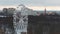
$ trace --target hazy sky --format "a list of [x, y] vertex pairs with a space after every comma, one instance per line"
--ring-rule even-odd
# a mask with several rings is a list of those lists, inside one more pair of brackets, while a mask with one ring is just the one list
[[15, 5], [22, 4], [32, 6], [60, 6], [60, 0], [0, 0], [0, 5]]
[[[10, 6], [14, 5], [15, 7], [15, 5], [24, 4], [26, 6], [30, 6], [31, 10], [32, 9], [38, 10], [46, 8], [50, 10], [52, 9], [53, 11], [53, 9], [56, 10], [60, 10], [60, 0], [0, 0], [0, 7], [2, 6], [3, 7], [4, 6], [5, 8], [5, 5], [8, 6], [12, 5]], [[0, 9], [1, 9], [2, 8], [0, 8]]]

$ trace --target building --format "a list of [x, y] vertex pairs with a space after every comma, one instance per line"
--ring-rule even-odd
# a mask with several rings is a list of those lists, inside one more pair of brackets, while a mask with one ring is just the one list
[[1, 13], [0, 15], [0, 30], [0, 34], [14, 34], [15, 30], [14, 32], [13, 20], [13, 16], [11, 16], [1, 15], [2, 14], [4, 13]]
[[60, 33], [60, 28], [59, 30], [60, 26], [59, 28], [60, 24], [60, 15], [56, 14], [53, 15], [52, 13], [51, 15], [47, 15], [43, 16], [45, 15], [36, 16], [32, 15], [28, 15], [28, 34], [60, 34], [59, 31]]

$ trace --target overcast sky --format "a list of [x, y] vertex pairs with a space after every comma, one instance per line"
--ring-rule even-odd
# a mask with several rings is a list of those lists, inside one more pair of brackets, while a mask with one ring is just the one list
[[29, 6], [27, 5], [32, 6], [60, 6], [60, 0], [0, 0], [0, 5], [14, 5], [23, 4]]
[[[38, 10], [46, 8], [50, 10], [54, 10], [52, 9], [56, 10], [60, 10], [60, 0], [0, 0], [0, 9], [4, 6], [5, 7], [12, 5], [10, 6], [14, 5], [13, 6], [21, 4], [25, 4], [23, 5], [30, 7], [32, 9]], [[2, 7], [1, 6], [2, 4]], [[5, 5], [6, 5], [7, 6], [5, 6]]]

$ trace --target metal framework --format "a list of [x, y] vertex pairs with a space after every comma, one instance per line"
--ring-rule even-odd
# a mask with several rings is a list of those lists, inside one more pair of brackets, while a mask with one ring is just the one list
[[[26, 14], [22, 15], [23, 12], [21, 11], [18, 12], [14, 11], [13, 17], [14, 19], [13, 20], [15, 31], [16, 33], [14, 34], [21, 34], [22, 32], [26, 32], [26, 34], [27, 34], [27, 29], [28, 19], [28, 15], [24, 15]], [[19, 5], [20, 6], [24, 7], [25, 6]]]

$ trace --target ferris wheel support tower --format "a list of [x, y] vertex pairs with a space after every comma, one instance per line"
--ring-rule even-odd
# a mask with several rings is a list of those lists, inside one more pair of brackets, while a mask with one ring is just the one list
[[20, 8], [21, 5], [21, 9], [19, 12], [15, 11], [14, 10], [13, 19], [14, 17], [13, 21], [15, 30], [16, 33], [14, 34], [19, 34], [26, 33], [27, 34], [27, 30], [28, 20], [28, 14], [22, 14], [26, 12], [24, 10], [26, 7], [25, 6], [21, 4], [20, 6], [19, 4], [18, 8]]

